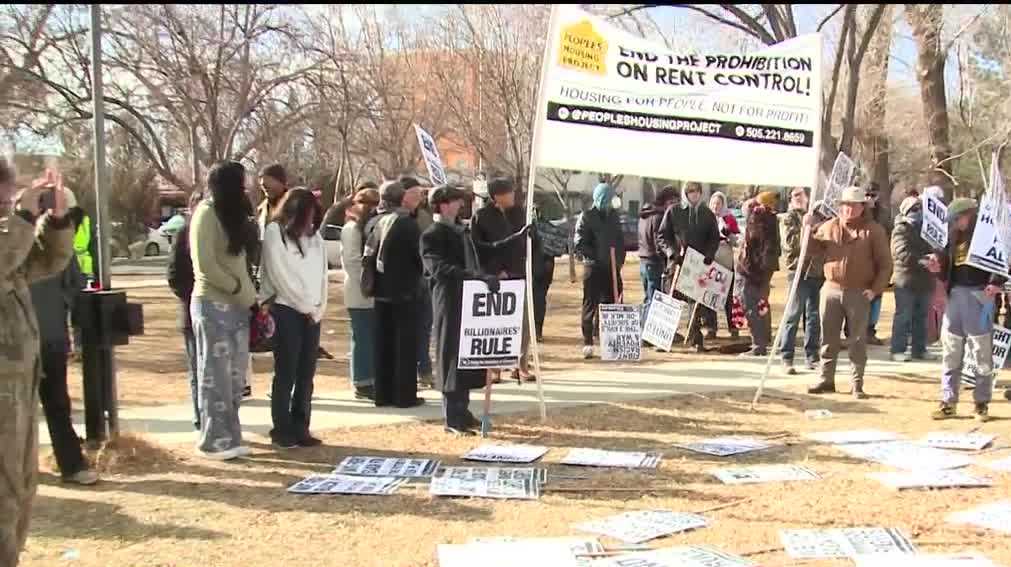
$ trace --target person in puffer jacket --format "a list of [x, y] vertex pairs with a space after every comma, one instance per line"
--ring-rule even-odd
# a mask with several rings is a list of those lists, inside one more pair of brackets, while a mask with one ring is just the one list
[[[618, 214], [610, 205], [615, 194], [613, 189], [608, 183], [600, 183], [593, 191], [593, 206], [579, 216], [575, 229], [574, 247], [584, 266], [582, 317], [583, 355], [586, 360], [593, 356], [593, 338], [597, 323], [598, 304], [616, 303], [622, 292], [621, 268], [625, 260], [624, 238]], [[615, 261], [612, 267], [612, 252]]]
[[640, 276], [643, 284], [644, 294], [642, 320], [644, 323], [655, 291], [664, 291], [661, 286], [661, 282], [664, 269], [664, 259], [656, 244], [656, 238], [659, 233], [664, 214], [677, 197], [675, 189], [668, 185], [661, 189], [654, 203], [645, 204], [640, 211], [638, 226], [638, 253], [640, 264]]
[[[892, 330], [891, 345], [891, 356], [893, 361], [906, 362], [912, 359], [927, 360], [927, 326], [928, 308], [932, 297], [935, 278], [927, 268], [929, 255], [934, 251], [920, 235], [923, 221], [921, 200], [915, 197], [907, 197], [900, 204], [898, 217], [891, 236], [891, 249], [894, 265], [893, 275], [894, 281], [895, 313]], [[912, 357], [906, 354], [906, 350], [911, 342]]]

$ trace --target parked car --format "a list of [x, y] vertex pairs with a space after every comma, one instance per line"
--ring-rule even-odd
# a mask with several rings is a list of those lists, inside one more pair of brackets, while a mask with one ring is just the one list
[[336, 269], [341, 267], [341, 227], [336, 225], [328, 224], [322, 228], [322, 235], [325, 242], [328, 267], [331, 269]]
[[146, 237], [139, 240], [133, 243], [129, 246], [131, 258], [159, 256], [168, 254], [171, 246], [171, 237], [160, 230], [149, 228]]
[[638, 217], [622, 213], [621, 218], [621, 223], [624, 241], [624, 247], [626, 251], [634, 251], [638, 250]]

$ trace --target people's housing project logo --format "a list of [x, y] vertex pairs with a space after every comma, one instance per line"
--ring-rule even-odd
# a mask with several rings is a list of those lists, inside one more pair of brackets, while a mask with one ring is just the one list
[[584, 20], [561, 29], [561, 43], [558, 64], [563, 67], [591, 73], [603, 76], [606, 72], [605, 63], [608, 45], [606, 40], [593, 29], [592, 23], [588, 20]]

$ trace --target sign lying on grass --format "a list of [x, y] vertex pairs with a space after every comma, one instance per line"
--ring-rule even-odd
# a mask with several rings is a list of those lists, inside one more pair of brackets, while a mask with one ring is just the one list
[[487, 468], [480, 470], [473, 468], [447, 468], [443, 476], [433, 477], [430, 486], [430, 495], [437, 496], [475, 497], [499, 499], [515, 499], [536, 500], [540, 494], [540, 484], [533, 469], [529, 469], [529, 474], [515, 474], [516, 469], [503, 469]]
[[948, 517], [949, 523], [974, 525], [1004, 533], [1011, 533], [1011, 500], [1005, 500], [981, 506], [971, 510], [954, 514]]
[[831, 431], [805, 434], [805, 437], [818, 442], [839, 445], [862, 443], [876, 443], [899, 440], [899, 436], [895, 433], [869, 429], [867, 430], [851, 430]]
[[349, 456], [342, 460], [332, 473], [337, 474], [367, 476], [385, 476], [415, 478], [429, 477], [435, 472], [441, 461], [424, 459], [375, 457], [369, 456]]
[[996, 439], [996, 435], [980, 433], [930, 432], [922, 443], [927, 446], [942, 449], [967, 450], [978, 451], [988, 446]]
[[473, 541], [466, 544], [441, 544], [437, 546], [438, 563], [439, 567], [514, 567], [518, 565], [533, 567], [542, 565], [554, 567], [588, 567], [589, 561], [579, 557], [590, 555], [600, 555], [604, 553], [604, 548], [596, 539], [584, 538], [544, 538], [512, 539], [505, 538], [498, 540]]
[[653, 296], [642, 331], [642, 340], [647, 342], [666, 351], [670, 352], [683, 313], [686, 307], [685, 303], [677, 300], [670, 296], [657, 290]]
[[[984, 556], [977, 553], [968, 553], [953, 555], [933, 555], [919, 554], [909, 557], [911, 567], [999, 567]], [[890, 554], [875, 554], [861, 556], [853, 558], [855, 562], [855, 567], [896, 567], [895, 556]]]
[[688, 443], [674, 444], [674, 446], [689, 450], [694, 452], [721, 457], [729, 456], [769, 449], [772, 445], [763, 441], [758, 439], [739, 437], [723, 437]]
[[[994, 328], [992, 352], [993, 358], [993, 368], [995, 374], [1004, 368], [1007, 360], [1009, 349], [1011, 349], [1011, 330], [995, 324]], [[974, 386], [976, 381], [975, 377], [979, 372], [973, 357], [973, 353], [966, 349], [965, 356], [963, 360], [963, 377], [962, 382]]]
[[605, 361], [638, 361], [641, 357], [641, 339], [640, 310], [638, 305], [612, 304], [599, 304], [599, 314], [601, 359]]
[[432, 184], [436, 186], [445, 184], [448, 181], [437, 146], [431, 135], [419, 126], [415, 124], [415, 129], [422, 155], [426, 164]]
[[592, 563], [593, 567], [756, 567], [756, 564], [746, 559], [729, 554], [708, 546], [690, 546], [669, 548], [625, 554]]
[[585, 448], [573, 448], [566, 456], [560, 464], [581, 466], [627, 468], [656, 468], [661, 459], [661, 454], [652, 452], [631, 452], [613, 451]]
[[873, 527], [869, 528], [854, 528], [819, 530], [780, 530], [780, 537], [788, 556], [795, 559], [819, 559], [851, 557], [867, 554], [895, 553], [912, 554], [916, 552], [914, 545], [905, 534], [897, 529]]
[[484, 282], [479, 280], [467, 280], [463, 281], [461, 324], [459, 346], [458, 369], [510, 368], [517, 366], [522, 348], [522, 334], [525, 291], [524, 280], [501, 280], [499, 292], [491, 293]]
[[474, 461], [516, 463], [530, 463], [540, 458], [549, 451], [547, 447], [527, 445], [506, 445], [484, 444], [463, 455], [462, 459]]
[[972, 475], [963, 471], [951, 470], [924, 470], [922, 471], [870, 473], [868, 476], [892, 488], [899, 490], [917, 488], [960, 488], [987, 487], [993, 485], [990, 480]]
[[288, 492], [302, 494], [341, 494], [364, 495], [388, 495], [393, 493], [406, 482], [406, 478], [388, 477], [367, 477], [333, 474], [329, 475], [314, 475], [306, 478], [288, 488]]
[[754, 484], [780, 482], [820, 480], [819, 475], [807, 468], [799, 465], [788, 464], [780, 465], [763, 465], [748, 467], [744, 467], [717, 469], [711, 470], [712, 474], [725, 484]]
[[679, 513], [666, 510], [646, 510], [624, 513], [599, 520], [580, 524], [573, 526], [578, 530], [608, 536], [627, 543], [637, 544], [676, 533], [703, 528], [708, 525], [706, 519], [695, 514]]
[[947, 208], [941, 200], [925, 192], [922, 197], [923, 220], [921, 230], [921, 236], [930, 246], [936, 250], [944, 250], [948, 242], [948, 233]]
[[875, 462], [900, 469], [913, 471], [924, 470], [944, 470], [960, 468], [972, 464], [972, 459], [963, 454], [923, 446], [913, 443], [901, 441], [893, 442], [871, 443], [840, 445], [836, 448], [854, 457]]
[[706, 266], [704, 256], [693, 248], [687, 248], [684, 261], [679, 272], [675, 285], [676, 290], [684, 295], [717, 312], [722, 312], [725, 307], [727, 297], [731, 290], [733, 275], [732, 271], [714, 262]]
[[504, 480], [528, 480], [543, 484], [547, 483], [547, 469], [528, 467], [519, 468], [505, 467], [446, 467], [440, 471], [439, 476], [467, 480], [486, 480], [493, 482]]

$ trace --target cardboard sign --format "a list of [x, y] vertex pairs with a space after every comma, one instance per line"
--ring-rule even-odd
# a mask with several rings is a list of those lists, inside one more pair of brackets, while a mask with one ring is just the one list
[[641, 357], [641, 339], [640, 310], [638, 305], [612, 304], [599, 304], [599, 313], [601, 360], [608, 361], [638, 361]]
[[1005, 533], [1011, 533], [1011, 500], [1005, 500], [986, 505], [967, 511], [954, 514], [948, 517], [949, 523], [974, 525]]
[[703, 255], [692, 248], [688, 248], [675, 285], [675, 289], [684, 295], [715, 311], [720, 313], [724, 310], [727, 297], [731, 290], [733, 271], [721, 266], [714, 261], [709, 266], [705, 265]]
[[977, 451], [982, 449], [991, 444], [997, 435], [979, 433], [930, 432], [923, 441], [924, 445], [931, 447], [942, 449], [969, 450]]
[[900, 490], [915, 488], [956, 488], [987, 487], [993, 485], [990, 480], [972, 475], [963, 471], [943, 470], [922, 470], [924, 471], [871, 473], [867, 476], [895, 489]]
[[999, 165], [998, 155], [995, 150], [992, 157], [988, 190], [982, 197], [969, 250], [968, 264], [979, 269], [1007, 277], [1009, 271], [1009, 264], [1008, 260], [1011, 242], [1011, 209]]
[[530, 463], [540, 458], [549, 451], [547, 447], [527, 445], [506, 445], [484, 444], [463, 455], [462, 459], [474, 461], [516, 463]]
[[436, 143], [432, 136], [415, 123], [415, 129], [422, 155], [429, 173], [431, 183], [436, 186], [445, 184], [448, 181]]
[[821, 179], [825, 185], [825, 191], [819, 212], [824, 217], [829, 218], [836, 217], [839, 198], [844, 190], [851, 185], [857, 169], [856, 164], [845, 154], [841, 152], [836, 157], [829, 179]]
[[762, 450], [769, 449], [772, 445], [757, 439], [737, 437], [723, 437], [690, 443], [674, 444], [674, 446], [689, 450], [694, 452], [721, 457], [729, 456]]
[[897, 529], [874, 527], [872, 528], [854, 528], [819, 530], [780, 530], [780, 537], [788, 555], [795, 559], [821, 559], [845, 557], [854, 557], [859, 555], [888, 553], [915, 554], [915, 546], [904, 533]]
[[676, 533], [702, 528], [708, 525], [706, 519], [695, 514], [677, 513], [666, 510], [650, 510], [629, 512], [596, 521], [579, 524], [573, 527], [578, 530], [608, 536], [627, 543], [637, 544]]
[[336, 474], [366, 476], [418, 478], [430, 477], [439, 466], [440, 461], [425, 459], [375, 457], [369, 456], [349, 456], [342, 460], [333, 473]]
[[477, 474], [472, 470], [453, 476], [434, 476], [430, 485], [430, 495], [437, 496], [473, 497], [499, 499], [513, 499], [536, 500], [540, 494], [540, 484], [536, 479], [517, 475], [504, 474], [500, 477], [497, 473]]
[[364, 495], [388, 495], [394, 493], [400, 486], [406, 482], [406, 478], [386, 477], [367, 477], [333, 474], [329, 475], [311, 475], [288, 488], [288, 492], [300, 494], [341, 494]]
[[642, 340], [669, 352], [672, 347], [675, 336], [677, 332], [682, 315], [686, 308], [686, 304], [672, 297], [657, 290], [654, 294], [642, 331]]
[[[993, 366], [995, 374], [1004, 368], [1007, 360], [1009, 349], [1011, 349], [1011, 330], [995, 324], [994, 328], [992, 352], [993, 358]], [[976, 381], [975, 377], [978, 372], [972, 352], [966, 347], [962, 373], [963, 375], [962, 382], [974, 386]]]
[[790, 464], [783, 465], [764, 465], [749, 467], [728, 468], [711, 470], [711, 473], [724, 483], [733, 485], [742, 484], [755, 484], [779, 482], [786, 482], [819, 480], [820, 476], [806, 467]]
[[900, 469], [913, 471], [930, 470], [944, 470], [960, 468], [972, 464], [972, 459], [962, 454], [923, 446], [912, 443], [900, 441], [840, 445], [836, 447], [853, 457], [875, 462]]
[[624, 468], [656, 468], [662, 458], [658, 453], [613, 451], [584, 448], [573, 448], [566, 456], [560, 464], [582, 466]]
[[922, 201], [923, 219], [921, 230], [921, 237], [936, 250], [944, 250], [948, 242], [948, 233], [947, 208], [941, 200], [925, 193], [921, 197]]
[[746, 559], [729, 554], [708, 546], [691, 546], [689, 547], [677, 547], [648, 551], [630, 553], [594, 562], [592, 567], [757, 567], [757, 564]]
[[896, 433], [868, 429], [866, 430], [834, 431], [811, 433], [805, 435], [806, 438], [823, 443], [838, 445], [857, 443], [876, 443], [899, 440], [900, 438]]
[[517, 366], [522, 349], [522, 336], [525, 293], [524, 280], [501, 280], [499, 292], [491, 293], [484, 282], [479, 280], [464, 280], [463, 285], [458, 365], [459, 369], [509, 368]]
[[438, 563], [439, 567], [514, 567], [521, 565], [532, 567], [544, 566], [559, 567], [589, 567], [591, 560], [579, 556], [598, 555], [604, 553], [604, 548], [596, 539], [586, 538], [527, 538], [521, 539], [500, 538], [493, 540], [481, 540], [458, 545], [441, 544], [437, 546]]

